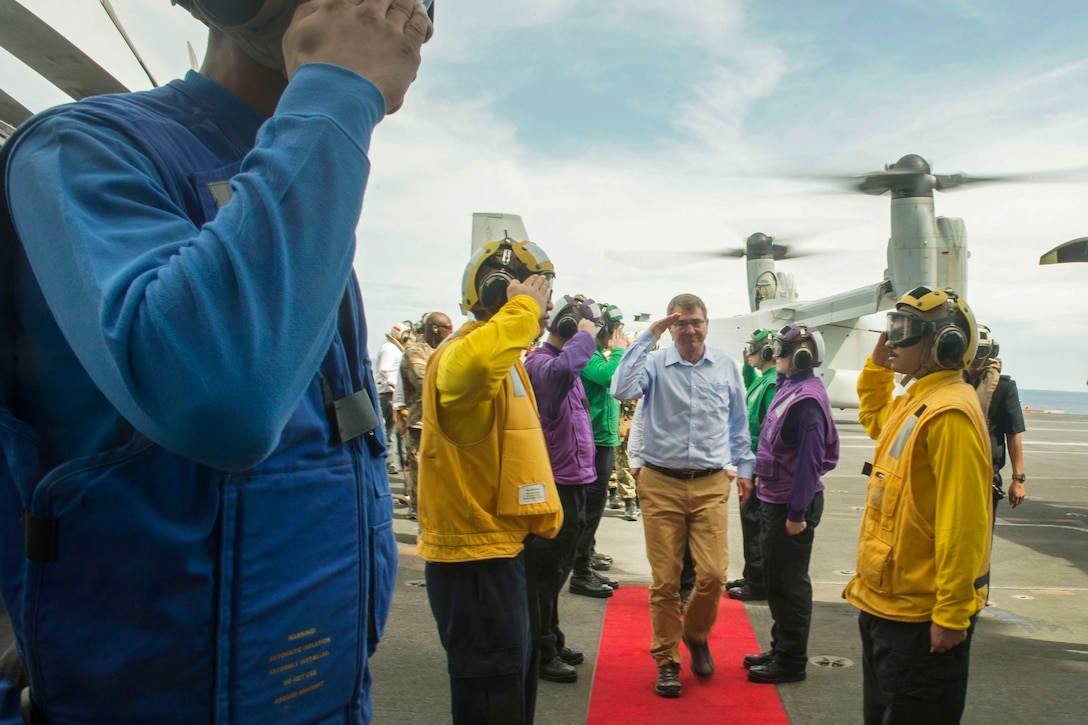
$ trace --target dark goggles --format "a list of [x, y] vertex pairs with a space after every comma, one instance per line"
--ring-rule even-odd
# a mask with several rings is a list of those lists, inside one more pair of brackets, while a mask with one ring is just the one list
[[805, 327], [791, 323], [780, 330], [771, 340], [772, 351], [775, 358], [779, 358], [788, 356], [798, 341], [806, 338]]
[[992, 356], [992, 347], [990, 343], [979, 343], [974, 359], [975, 361], [979, 361], [987, 359]]
[[912, 314], [897, 311], [887, 312], [887, 342], [898, 347], [909, 347], [919, 342], [925, 334], [931, 330], [931, 323]]

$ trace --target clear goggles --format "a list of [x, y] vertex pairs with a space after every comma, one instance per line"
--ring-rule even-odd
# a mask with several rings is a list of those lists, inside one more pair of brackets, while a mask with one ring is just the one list
[[931, 323], [912, 314], [903, 312], [893, 311], [887, 313], [887, 342], [899, 347], [909, 347], [920, 341], [925, 334], [931, 330]]

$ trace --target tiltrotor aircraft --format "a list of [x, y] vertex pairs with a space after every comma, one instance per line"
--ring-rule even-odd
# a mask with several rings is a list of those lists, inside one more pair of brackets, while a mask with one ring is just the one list
[[824, 364], [814, 372], [824, 381], [833, 407], [857, 407], [856, 379], [885, 324], [885, 314], [901, 295], [920, 285], [950, 287], [969, 300], [967, 231], [962, 219], [935, 216], [934, 193], [976, 183], [1059, 180], [1060, 174], [981, 176], [934, 174], [924, 158], [910, 153], [879, 171], [843, 177], [822, 177], [844, 185], [851, 191], [877, 196], [891, 194], [890, 235], [887, 246], [887, 265], [881, 280], [819, 299], [800, 301], [792, 275], [775, 269], [777, 260], [801, 256], [792, 246], [763, 233], [750, 234], [743, 248], [704, 253], [714, 257], [746, 257], [749, 313], [711, 319], [707, 336], [708, 343], [736, 357], [755, 329], [779, 329], [790, 322], [802, 322], [820, 328], [826, 344]]
[[[965, 224], [958, 218], [936, 217], [933, 193], [969, 184], [1017, 180], [1021, 177], [973, 177], [962, 174], [947, 175], [933, 174], [928, 163], [921, 156], [910, 154], [879, 171], [834, 179], [852, 190], [871, 195], [891, 194], [891, 233], [887, 248], [887, 267], [880, 281], [819, 299], [799, 301], [792, 275], [776, 270], [776, 260], [800, 255], [765, 233], [750, 234], [743, 249], [716, 251], [714, 257], [746, 257], [749, 313], [710, 320], [706, 341], [736, 357], [755, 329], [778, 329], [795, 320], [820, 328], [826, 345], [824, 364], [814, 372], [824, 381], [833, 407], [857, 407], [856, 379], [886, 322], [884, 312], [893, 308], [899, 296], [920, 285], [950, 287], [969, 299], [967, 267], [968, 254]], [[474, 219], [474, 245], [478, 234], [487, 221]], [[506, 223], [503, 215], [492, 215], [492, 225]], [[488, 229], [492, 236], [500, 231]]]

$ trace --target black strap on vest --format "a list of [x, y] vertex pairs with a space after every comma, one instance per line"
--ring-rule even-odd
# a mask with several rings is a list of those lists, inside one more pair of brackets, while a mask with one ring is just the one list
[[326, 376], [322, 378], [322, 392], [331, 427], [337, 432], [340, 443], [345, 443], [359, 436], [375, 430], [379, 426], [380, 417], [378, 404], [370, 396], [368, 387], [360, 376], [362, 368], [357, 353], [357, 334], [350, 322], [352, 318], [351, 294], [349, 289], [342, 299], [338, 316], [338, 329], [348, 360], [348, 374], [357, 392], [335, 400], [332, 388]]

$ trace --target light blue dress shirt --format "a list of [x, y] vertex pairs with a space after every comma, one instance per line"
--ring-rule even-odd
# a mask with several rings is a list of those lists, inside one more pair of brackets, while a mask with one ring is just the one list
[[723, 468], [732, 462], [741, 478], [751, 478], [754, 462], [748, 426], [744, 384], [736, 364], [721, 350], [706, 346], [703, 358], [694, 364], [682, 359], [674, 345], [650, 352], [657, 340], [651, 331], [647, 330], [639, 335], [623, 357], [613, 378], [611, 392], [619, 400], [645, 399], [643, 405], [644, 430], [641, 456], [643, 460], [664, 467], [680, 469], [700, 469]]

